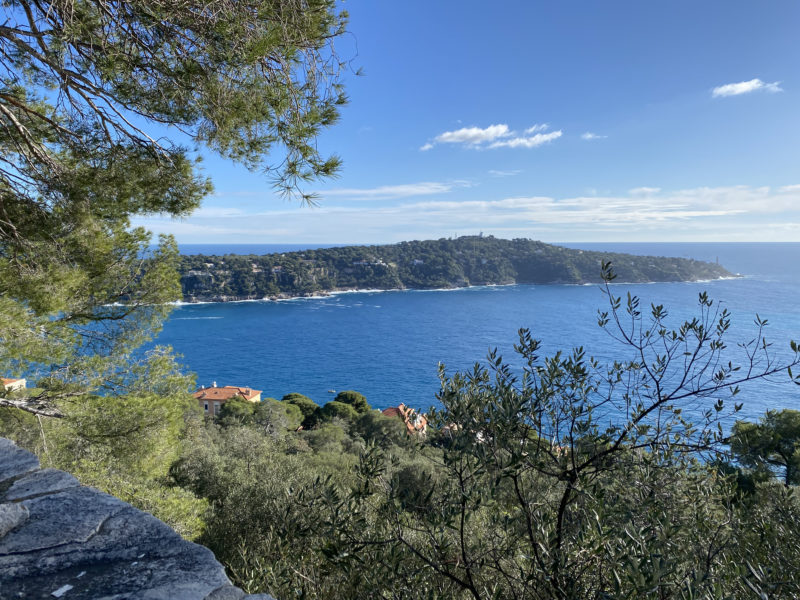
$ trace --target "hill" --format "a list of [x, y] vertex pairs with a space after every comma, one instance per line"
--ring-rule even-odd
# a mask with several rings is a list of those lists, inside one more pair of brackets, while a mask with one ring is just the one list
[[505, 240], [492, 237], [466, 236], [454, 239], [402, 242], [397, 244], [373, 246], [350, 246], [265, 255], [182, 256], [180, 268], [184, 301], [224, 301], [305, 296], [340, 290], [367, 289], [428, 289], [466, 287], [472, 285], [539, 284], [580, 284], [601, 282], [601, 261], [611, 261], [618, 283], [697, 281], [734, 276], [720, 265], [690, 259], [643, 256], [571, 249], [526, 239]]

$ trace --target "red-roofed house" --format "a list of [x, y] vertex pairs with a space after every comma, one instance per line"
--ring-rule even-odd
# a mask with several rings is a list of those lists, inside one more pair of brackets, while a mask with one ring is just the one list
[[383, 415], [389, 417], [400, 418], [404, 423], [409, 434], [418, 434], [425, 435], [427, 426], [427, 420], [424, 415], [420, 414], [415, 410], [401, 403], [399, 406], [385, 409], [381, 411]]
[[256, 390], [248, 387], [230, 386], [217, 387], [215, 381], [212, 386], [207, 388], [202, 388], [193, 394], [198, 401], [205, 414], [215, 416], [219, 413], [223, 404], [229, 400], [236, 398], [256, 403], [261, 401], [261, 390]]
[[26, 379], [2, 378], [2, 384], [6, 391], [13, 391], [26, 388]]

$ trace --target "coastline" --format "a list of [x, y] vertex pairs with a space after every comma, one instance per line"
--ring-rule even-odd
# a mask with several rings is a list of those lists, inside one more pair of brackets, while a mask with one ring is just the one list
[[[189, 300], [184, 299], [170, 303], [175, 306], [179, 306], [209, 304], [286, 302], [304, 300], [321, 300], [341, 295], [361, 293], [410, 292], [451, 292], [472, 289], [503, 287], [510, 287], [522, 285], [555, 286], [587, 286], [602, 285], [602, 282], [584, 282], [580, 283], [556, 281], [541, 283], [515, 282], [510, 283], [465, 285], [441, 288], [337, 288], [330, 290], [317, 290], [311, 293], [297, 294], [284, 293], [260, 298], [245, 298], [233, 296], [220, 296], [213, 299]], [[707, 283], [746, 278], [745, 275], [737, 274], [733, 276], [723, 276], [712, 279], [682, 280], [668, 281], [613, 281], [608, 284], [613, 286], [626, 285], [643, 285], [659, 283], [673, 283], [677, 284], [696, 283]]]

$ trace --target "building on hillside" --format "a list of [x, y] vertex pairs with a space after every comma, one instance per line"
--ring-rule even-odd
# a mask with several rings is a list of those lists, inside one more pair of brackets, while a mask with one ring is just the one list
[[262, 391], [253, 389], [248, 387], [234, 386], [226, 386], [218, 387], [215, 381], [212, 386], [205, 388], [203, 387], [193, 394], [206, 415], [214, 416], [218, 415], [223, 404], [228, 401], [234, 399], [242, 399], [251, 402], [256, 403], [261, 401], [261, 395]]
[[409, 434], [422, 435], [426, 435], [427, 425], [427, 418], [422, 414], [418, 413], [415, 409], [408, 407], [403, 403], [396, 407], [392, 407], [382, 410], [383, 415], [389, 417], [400, 418], [404, 423]]
[[26, 387], [26, 379], [2, 378], [2, 385], [6, 391], [13, 391], [27, 388]]

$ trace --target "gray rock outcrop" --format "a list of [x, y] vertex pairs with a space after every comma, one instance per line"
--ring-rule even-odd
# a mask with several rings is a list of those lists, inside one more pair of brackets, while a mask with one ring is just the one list
[[160, 600], [273, 600], [268, 595], [248, 595], [232, 585], [209, 549], [184, 540], [166, 524], [116, 498], [80, 484], [72, 475], [53, 469], [40, 469], [37, 457], [0, 437], [0, 599], [60, 598], [66, 600]]

